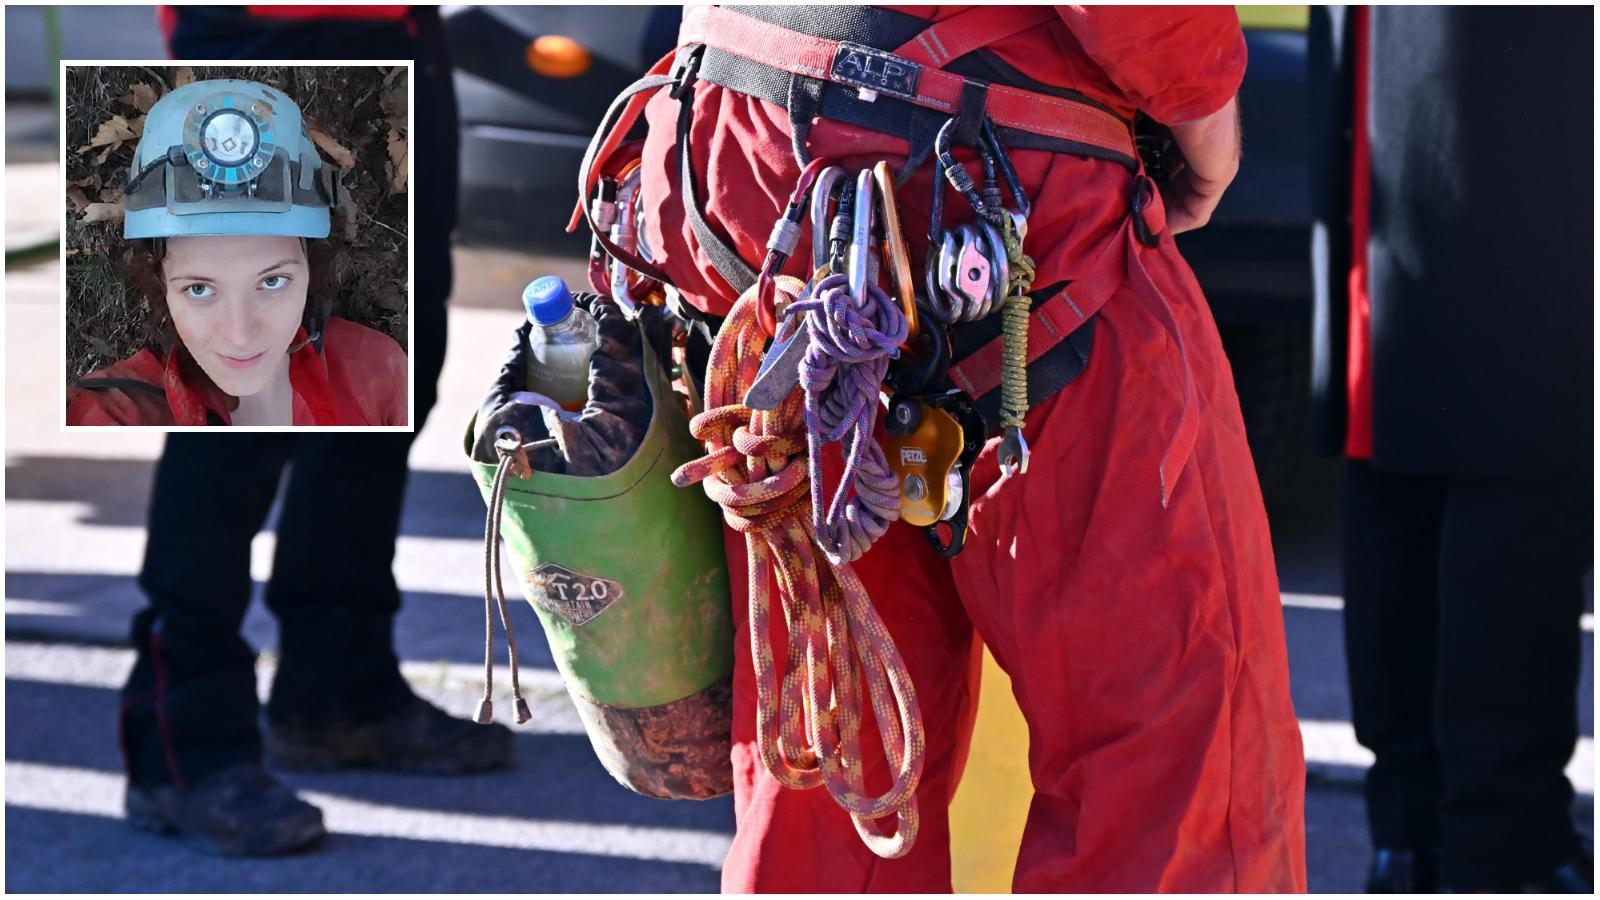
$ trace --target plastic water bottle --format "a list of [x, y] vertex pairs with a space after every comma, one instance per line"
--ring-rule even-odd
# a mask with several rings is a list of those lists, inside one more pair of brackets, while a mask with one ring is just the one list
[[569, 411], [580, 411], [588, 398], [589, 360], [599, 343], [597, 323], [589, 313], [575, 306], [570, 291], [562, 279], [556, 276], [545, 276], [530, 282], [523, 292], [523, 301], [530, 323], [527, 389], [545, 395]]

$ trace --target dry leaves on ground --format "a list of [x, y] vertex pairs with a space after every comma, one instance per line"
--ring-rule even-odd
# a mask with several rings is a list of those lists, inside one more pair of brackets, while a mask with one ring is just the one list
[[142, 115], [131, 121], [120, 115], [115, 115], [101, 124], [88, 144], [77, 149], [78, 155], [85, 155], [98, 146], [104, 148], [94, 161], [96, 165], [104, 163], [111, 153], [121, 147], [124, 142], [136, 140], [142, 133], [145, 119]]
[[124, 216], [124, 206], [120, 200], [114, 203], [97, 202], [88, 204], [80, 221], [86, 223], [106, 221], [107, 222], [121, 221]]
[[174, 76], [173, 83], [174, 89], [181, 87], [194, 81], [194, 74], [192, 68], [188, 66], [183, 66], [178, 69]]
[[119, 98], [118, 101], [143, 113], [147, 113], [159, 98], [156, 91], [150, 84], [138, 83], [131, 86], [130, 93]]
[[308, 120], [308, 132], [314, 142], [322, 151], [330, 156], [336, 164], [347, 171], [354, 168], [355, 158], [351, 151], [346, 148], [335, 140], [319, 125]]

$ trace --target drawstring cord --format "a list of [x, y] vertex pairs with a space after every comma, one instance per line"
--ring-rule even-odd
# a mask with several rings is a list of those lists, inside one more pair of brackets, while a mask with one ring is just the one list
[[491, 491], [485, 534], [485, 666], [484, 691], [475, 716], [476, 723], [488, 725], [493, 721], [493, 632], [494, 610], [497, 603], [501, 622], [506, 634], [516, 721], [519, 725], [531, 719], [531, 712], [520, 691], [519, 668], [516, 640], [502, 584], [498, 546], [500, 539], [504, 496], [509, 475], [525, 477], [532, 472], [526, 454], [528, 450], [557, 445], [557, 440], [551, 438], [523, 444], [514, 429], [506, 428], [501, 431], [495, 444], [499, 459]]

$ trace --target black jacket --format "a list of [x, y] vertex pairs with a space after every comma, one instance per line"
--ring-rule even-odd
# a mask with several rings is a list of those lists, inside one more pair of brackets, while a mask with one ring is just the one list
[[[1372, 313], [1375, 468], [1429, 474], [1516, 475], [1586, 469], [1593, 464], [1593, 9], [1585, 7], [1375, 7], [1371, 12], [1367, 126], [1371, 156], [1369, 267]], [[1309, 46], [1313, 117], [1316, 308], [1314, 345], [1315, 439], [1323, 452], [1342, 453], [1345, 434], [1353, 40], [1350, 9], [1313, 7]]]

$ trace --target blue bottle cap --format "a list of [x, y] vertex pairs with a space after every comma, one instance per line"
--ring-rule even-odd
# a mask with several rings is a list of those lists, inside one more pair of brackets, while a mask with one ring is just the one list
[[543, 276], [529, 283], [524, 290], [522, 298], [529, 318], [537, 324], [546, 326], [556, 324], [568, 316], [575, 305], [570, 291], [560, 276]]

